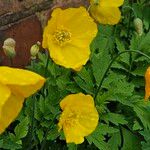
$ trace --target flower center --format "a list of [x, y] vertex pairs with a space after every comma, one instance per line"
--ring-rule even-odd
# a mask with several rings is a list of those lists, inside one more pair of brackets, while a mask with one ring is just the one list
[[79, 115], [69, 109], [66, 110], [65, 109], [61, 116], [60, 121], [62, 126], [65, 126], [66, 130], [71, 129], [69, 128], [77, 124], [79, 116]]
[[57, 44], [62, 46], [63, 45], [67, 42], [70, 41], [71, 37], [71, 33], [68, 31], [64, 29], [60, 30], [55, 31], [53, 35], [54, 39], [54, 40]]

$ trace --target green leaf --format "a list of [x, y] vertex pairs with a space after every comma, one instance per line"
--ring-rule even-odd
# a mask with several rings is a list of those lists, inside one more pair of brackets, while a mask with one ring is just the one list
[[78, 76], [74, 77], [75, 82], [79, 85], [78, 86], [88, 93], [91, 94], [93, 94], [94, 89], [94, 85], [91, 77], [89, 72], [84, 68], [78, 73]]
[[146, 129], [150, 129], [150, 102], [146, 103], [144, 103], [144, 100], [142, 100], [140, 101], [135, 104], [134, 104], [133, 108], [137, 115], [137, 117], [139, 117], [143, 125]]
[[134, 121], [133, 129], [134, 131], [137, 130], [141, 130], [142, 128], [138, 121]]
[[38, 129], [40, 130], [36, 130], [36, 133], [40, 142], [41, 143], [43, 139], [44, 135], [44, 133], [42, 129]]
[[25, 137], [27, 135], [28, 131], [28, 126], [29, 122], [28, 117], [25, 117], [16, 127], [14, 131], [15, 131], [16, 139], [18, 139], [18, 140]]
[[149, 141], [150, 139], [150, 130], [146, 130], [138, 132], [143, 136], [146, 141]]
[[55, 140], [60, 134], [58, 131], [58, 127], [56, 125], [54, 128], [49, 131], [47, 136], [47, 140]]
[[123, 134], [123, 137], [124, 141], [122, 150], [141, 150], [140, 138], [139, 138], [131, 132], [130, 131], [125, 129], [126, 128], [122, 128], [123, 132], [122, 130]]
[[109, 146], [110, 148], [111, 146], [111, 150], [118, 150], [118, 148], [121, 144], [121, 139], [120, 132], [119, 132], [112, 134], [112, 135], [108, 142]]
[[77, 145], [72, 143], [68, 144], [67, 143], [68, 150], [77, 150]]
[[[116, 42], [117, 48], [119, 52], [126, 51], [125, 46], [122, 41], [116, 38]], [[128, 66], [129, 64], [129, 57], [130, 59], [129, 54], [124, 54], [119, 57], [121, 57], [121, 61], [127, 64]]]
[[98, 54], [93, 54], [92, 58], [91, 62], [92, 60], [92, 66], [93, 72], [96, 82], [96, 83], [98, 86], [103, 77], [106, 70], [107, 69], [110, 62], [110, 57], [106, 48], [105, 50], [103, 50]]
[[112, 113], [108, 113], [104, 115], [103, 114], [102, 119], [107, 122], [109, 122], [107, 121], [111, 122], [116, 125], [122, 124], [123, 125], [128, 123], [125, 119], [125, 117], [121, 114]]
[[[109, 126], [101, 125], [103, 126], [99, 125], [93, 133], [87, 137], [85, 138], [88, 140], [89, 144], [93, 144], [92, 143], [99, 149], [102, 150], [110, 150], [110, 149], [107, 143], [104, 141], [105, 139], [103, 135], [104, 133], [105, 135], [107, 131], [105, 130], [109, 129], [108, 132], [113, 133], [111, 132], [116, 132], [116, 130], [112, 128], [107, 127]], [[102, 126], [102, 130], [101, 128]]]

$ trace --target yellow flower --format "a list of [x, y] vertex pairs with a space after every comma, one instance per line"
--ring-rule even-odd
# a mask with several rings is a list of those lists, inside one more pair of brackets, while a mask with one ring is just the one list
[[33, 94], [39, 89], [42, 87], [45, 81], [45, 79], [39, 75], [27, 70], [11, 68], [9, 67], [1, 66], [0, 69], [0, 133], [2, 133], [17, 116], [19, 113], [22, 107], [24, 100], [24, 99]]
[[102, 24], [106, 24], [113, 25], [118, 23], [121, 17], [121, 13], [118, 7], [122, 5], [124, 1], [125, 0], [90, 0], [90, 12], [94, 19], [100, 23]]
[[52, 16], [44, 30], [42, 46], [44, 47], [42, 48], [48, 48], [51, 57], [54, 61], [57, 64], [63, 66], [67, 68], [71, 68], [75, 70], [79, 70], [84, 65], [85, 65], [89, 58], [90, 52], [90, 47], [89, 47], [91, 42], [96, 35], [97, 31], [97, 26], [89, 15], [85, 8], [81, 7], [79, 8], [70, 8], [63, 10], [59, 8], [57, 8], [53, 11]]
[[92, 97], [89, 95], [85, 95], [81, 93], [77, 93], [79, 94], [72, 94], [64, 98], [60, 103], [61, 108], [63, 111], [60, 117], [59, 124], [58, 122], [59, 130], [63, 129], [66, 139], [67, 144], [68, 143], [72, 143], [79, 144], [83, 142], [84, 140], [84, 136], [87, 136], [92, 133], [95, 129], [98, 123], [98, 113], [94, 105], [94, 101]]
[[150, 67], [149, 67], [146, 72], [145, 75], [145, 83], [146, 81], [145, 90], [145, 100], [149, 100], [148, 99], [150, 96]]

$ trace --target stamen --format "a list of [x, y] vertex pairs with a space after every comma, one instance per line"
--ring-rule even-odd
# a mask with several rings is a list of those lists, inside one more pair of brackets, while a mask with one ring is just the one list
[[53, 35], [54, 39], [54, 40], [57, 44], [62, 46], [63, 45], [67, 42], [70, 41], [71, 37], [71, 33], [66, 30], [62, 29], [64, 30], [57, 30], [56, 33], [55, 31]]

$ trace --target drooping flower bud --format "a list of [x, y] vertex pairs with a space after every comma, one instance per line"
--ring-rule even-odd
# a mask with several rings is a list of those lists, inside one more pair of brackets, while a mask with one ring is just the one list
[[37, 44], [32, 45], [31, 50], [30, 48], [31, 59], [34, 59], [32, 60], [36, 59], [36, 57], [38, 53], [40, 48], [39, 47], [41, 43], [39, 42], [37, 42]]
[[134, 18], [134, 25], [135, 29], [139, 36], [141, 36], [143, 33], [143, 23], [141, 19], [140, 18], [136, 18], [135, 20]]
[[145, 83], [146, 81], [145, 86], [145, 100], [149, 100], [148, 99], [150, 96], [150, 67], [149, 67], [146, 72], [145, 75]]
[[15, 39], [9, 38], [5, 40], [3, 44], [3, 49], [6, 56], [12, 58], [16, 56], [15, 45], [16, 47], [16, 41], [14, 40]]

